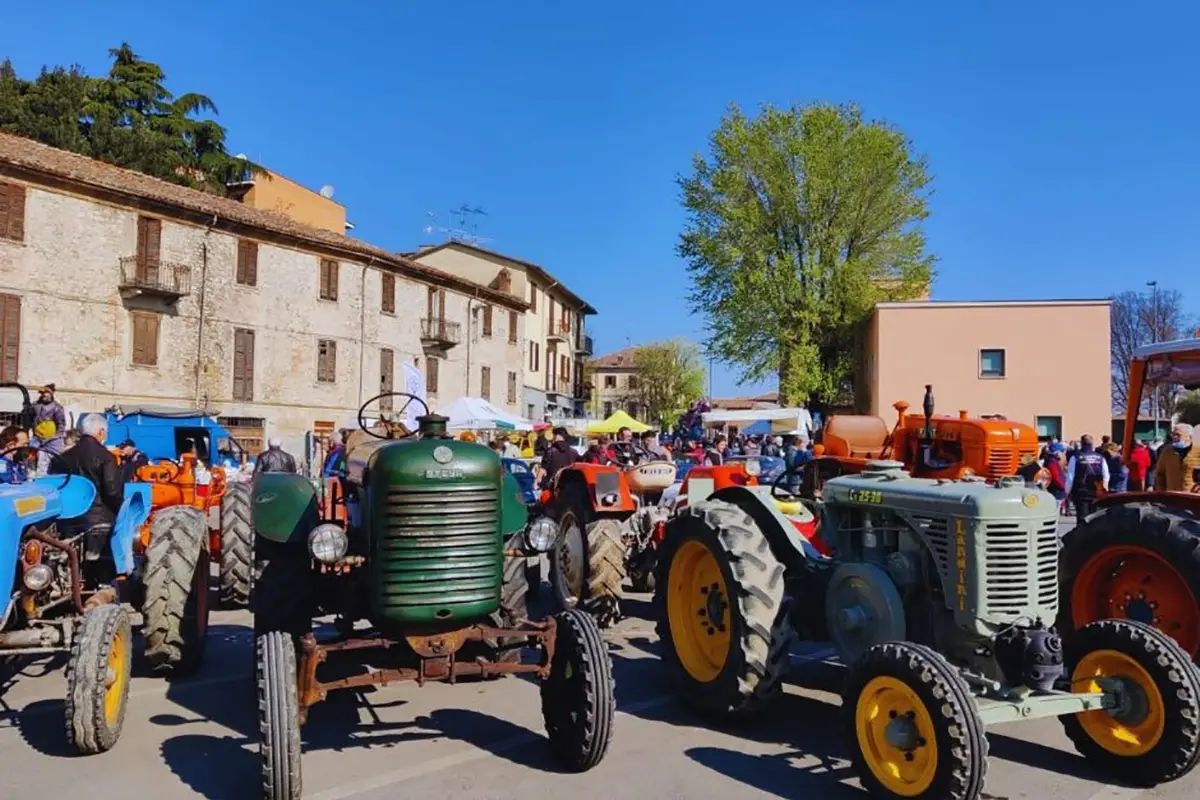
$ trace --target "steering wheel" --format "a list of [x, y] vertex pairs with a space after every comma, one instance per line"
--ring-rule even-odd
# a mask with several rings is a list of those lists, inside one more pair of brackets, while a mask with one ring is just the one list
[[53, 464], [56, 459], [60, 466], [64, 468], [63, 477], [63, 482], [59, 485], [55, 487], [56, 491], [61, 490], [67, 486], [72, 475], [78, 475], [78, 473], [72, 471], [70, 463], [63, 459], [61, 454], [49, 450], [43, 447], [29, 444], [24, 445], [16, 445], [8, 448], [0, 452], [0, 457], [6, 457], [11, 453], [23, 451], [34, 451], [40, 453], [46, 453], [50, 458]]
[[[798, 476], [804, 476], [806, 468], [815, 468], [815, 459], [799, 464], [788, 464], [785, 460], [785, 469], [771, 484], [770, 492], [772, 499], [787, 502], [804, 498], [784, 486], [789, 483], [791, 478]], [[802, 479], [800, 487], [804, 485]]]
[[[426, 402], [416, 395], [400, 392], [385, 392], [369, 399], [358, 410], [357, 421], [361, 430], [374, 438], [388, 440], [396, 440], [410, 437], [414, 435], [416, 431], [408, 431], [401, 421], [405, 418], [405, 412], [414, 400], [424, 408], [424, 415], [428, 415], [430, 410]], [[387, 431], [387, 435], [380, 435], [367, 425], [364, 413], [370, 404], [379, 400], [391, 397], [408, 398], [398, 411], [380, 412], [380, 420]], [[395, 435], [397, 427], [404, 431], [402, 435]]]

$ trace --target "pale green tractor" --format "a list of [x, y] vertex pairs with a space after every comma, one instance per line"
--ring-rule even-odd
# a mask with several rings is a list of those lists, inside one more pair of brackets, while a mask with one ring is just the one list
[[810, 541], [778, 513], [765, 488], [733, 487], [691, 505], [669, 523], [659, 562], [655, 600], [665, 660], [685, 701], [720, 716], [745, 715], [779, 696], [794, 636], [831, 643], [847, 668], [842, 710], [852, 759], [864, 785], [874, 796], [974, 800], [982, 795], [987, 765], [986, 725], [1057, 716], [1078, 751], [1124, 781], [1148, 786], [1181, 778], [1200, 761], [1200, 675], [1177, 643], [1153, 628], [1130, 620], [1099, 620], [1061, 638], [1052, 628], [1058, 603], [1058, 507], [1053, 497], [1015, 477], [998, 481], [913, 479], [895, 462], [873, 462], [863, 474], [836, 478], [825, 483], [821, 529]]

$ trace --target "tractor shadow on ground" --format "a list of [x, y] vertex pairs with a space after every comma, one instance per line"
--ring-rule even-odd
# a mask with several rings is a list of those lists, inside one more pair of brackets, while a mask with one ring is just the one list
[[[49, 676], [62, 678], [68, 658], [67, 652], [44, 656], [12, 658], [0, 663], [0, 729], [15, 728], [24, 742], [41, 755], [59, 758], [72, 757], [76, 754], [67, 741], [65, 729], [65, 704], [62, 696], [34, 701], [19, 708], [12, 706], [5, 697], [10, 687], [21, 680], [32, 680]], [[61, 688], [65, 693], [65, 680]]]

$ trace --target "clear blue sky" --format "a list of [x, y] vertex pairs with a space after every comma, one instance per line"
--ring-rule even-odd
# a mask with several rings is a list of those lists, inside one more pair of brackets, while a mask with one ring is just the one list
[[[172, 91], [201, 91], [215, 99], [232, 148], [310, 186], [334, 185], [361, 237], [394, 250], [436, 239], [421, 232], [428, 215], [467, 203], [488, 210], [479, 232], [492, 237], [489, 247], [540, 263], [601, 311], [591, 322], [600, 352], [653, 338], [700, 335], [701, 321], [689, 314], [684, 298], [686, 274], [673, 250], [682, 221], [674, 179], [705, 141], [728, 103], [851, 101], [902, 128], [931, 163], [936, 192], [926, 231], [939, 260], [936, 299], [1101, 297], [1154, 280], [1184, 292], [1190, 311], [1200, 311], [1200, 119], [1196, 41], [1200, 10], [1186, 3], [1070, 2], [782, 2], [747, 4], [701, 1], [582, 4], [550, 2], [162, 3], [16, 3], [6, 10], [0, 49], [27, 76], [44, 64], [78, 63], [91, 73], [107, 69], [107, 49], [127, 39], [139, 54], [164, 66]], [[716, 394], [738, 392], [732, 370], [717, 369]]]

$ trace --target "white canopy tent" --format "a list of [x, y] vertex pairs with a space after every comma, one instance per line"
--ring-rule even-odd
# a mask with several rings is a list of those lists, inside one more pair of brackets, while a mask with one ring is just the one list
[[814, 426], [811, 414], [805, 407], [796, 407], [792, 408], [764, 409], [737, 411], [713, 411], [702, 414], [702, 424], [706, 427], [726, 427], [732, 424], [742, 428], [756, 422], [765, 421], [770, 422], [772, 431], [778, 433], [800, 430], [812, 434]]
[[447, 428], [453, 430], [501, 430], [530, 431], [534, 429], [533, 423], [512, 413], [496, 407], [485, 399], [472, 397], [462, 397], [436, 411], [448, 418]]

